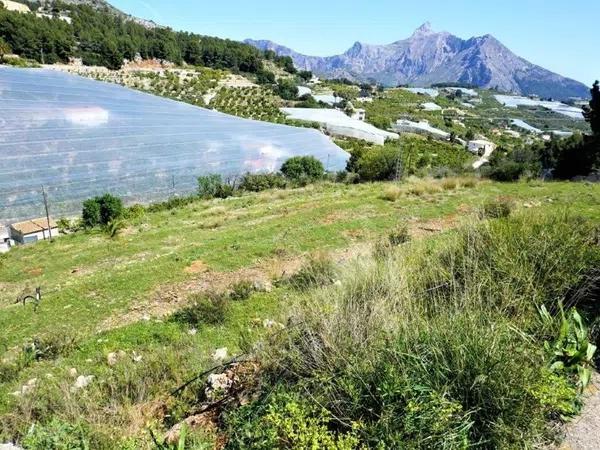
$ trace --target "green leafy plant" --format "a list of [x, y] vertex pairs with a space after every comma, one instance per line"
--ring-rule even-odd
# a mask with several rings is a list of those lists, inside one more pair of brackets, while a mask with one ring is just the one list
[[321, 178], [324, 173], [324, 169], [323, 165], [319, 160], [312, 156], [297, 156], [289, 159], [282, 165], [281, 172], [288, 178], [296, 181], [302, 179], [315, 180]]
[[[597, 347], [590, 342], [588, 329], [584, 324], [581, 316], [575, 308], [570, 309], [566, 314], [561, 304], [559, 305], [561, 322], [558, 337], [554, 343], [545, 342], [545, 348], [552, 357], [551, 370], [558, 373], [563, 372], [577, 374], [579, 385], [581, 389], [585, 388], [590, 382], [592, 373], [592, 363]], [[542, 306], [542, 315], [547, 316], [548, 314], [546, 309]]]

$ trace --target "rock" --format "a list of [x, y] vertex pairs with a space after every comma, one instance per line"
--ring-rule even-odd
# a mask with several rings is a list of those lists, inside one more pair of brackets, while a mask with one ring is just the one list
[[143, 358], [142, 355], [137, 354], [134, 350], [132, 356], [133, 361], [137, 363], [141, 362]]
[[192, 336], [196, 335], [198, 331], [196, 328], [191, 328], [193, 329], [188, 330], [188, 334]]
[[213, 360], [217, 362], [223, 362], [227, 359], [228, 355], [228, 349], [226, 348], [221, 348], [216, 350], [212, 356]]
[[285, 327], [284, 325], [278, 322], [274, 321], [270, 319], [265, 319], [263, 322], [263, 327], [267, 329], [284, 329]]
[[0, 450], [23, 450], [22, 448], [14, 445], [15, 444], [9, 443], [2, 443], [4, 444], [0, 444]]
[[273, 290], [273, 286], [271, 282], [270, 281], [266, 281], [258, 280], [260, 281], [255, 281], [253, 286], [256, 291], [261, 292], [270, 292]]
[[73, 390], [77, 390], [85, 388], [91, 384], [94, 378], [93, 374], [88, 376], [80, 375], [73, 386]]
[[74, 378], [77, 377], [78, 373], [77, 369], [76, 368], [73, 368], [69, 369], [69, 375]]
[[207, 386], [205, 390], [206, 397], [211, 401], [215, 401], [222, 397], [226, 395], [233, 384], [233, 380], [226, 372], [221, 374], [212, 374], [208, 376]]
[[116, 365], [118, 361], [118, 357], [116, 353], [112, 352], [107, 355], [107, 362], [110, 367], [111, 365], [111, 367]]

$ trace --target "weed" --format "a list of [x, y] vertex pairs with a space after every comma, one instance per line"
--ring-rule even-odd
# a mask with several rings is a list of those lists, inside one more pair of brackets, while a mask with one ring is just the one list
[[394, 185], [388, 185], [390, 186], [386, 186], [383, 192], [382, 197], [383, 199], [391, 202], [395, 202], [401, 196], [402, 192], [402, 191], [398, 186]]
[[482, 219], [494, 219], [505, 218], [510, 216], [515, 206], [514, 202], [511, 198], [507, 197], [497, 197], [499, 198], [485, 202], [482, 207], [479, 213], [479, 217]]
[[244, 280], [239, 282], [232, 286], [230, 294], [230, 299], [234, 301], [240, 301], [247, 300], [252, 294], [256, 289], [254, 283], [248, 280]]
[[318, 255], [310, 258], [307, 263], [304, 264], [298, 272], [291, 276], [285, 281], [296, 290], [305, 290], [315, 287], [324, 286], [333, 282], [335, 275], [335, 268], [333, 262], [323, 255]]
[[198, 326], [203, 324], [212, 325], [219, 325], [225, 322], [227, 318], [229, 308], [228, 299], [224, 294], [209, 293], [211, 294], [197, 294], [192, 296], [190, 300], [190, 304], [173, 314], [172, 319], [177, 322], [187, 324], [193, 326]]
[[446, 178], [441, 181], [441, 186], [443, 190], [453, 190], [457, 188], [459, 184], [456, 178]]

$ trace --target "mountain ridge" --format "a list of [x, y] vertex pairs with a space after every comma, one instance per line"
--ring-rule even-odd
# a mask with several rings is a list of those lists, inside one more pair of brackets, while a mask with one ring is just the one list
[[410, 37], [387, 44], [368, 44], [357, 41], [345, 53], [326, 57], [305, 55], [271, 41], [247, 39], [243, 41], [262, 50], [272, 50], [282, 56], [290, 56], [300, 69], [313, 71], [317, 75], [327, 78], [348, 78], [355, 81], [376, 81], [387, 86], [406, 84], [422, 87], [437, 83], [468, 83], [483, 88], [496, 88], [502, 91], [518, 94], [565, 99], [569, 97], [587, 97], [589, 88], [582, 83], [560, 75], [530, 62], [514, 53], [491, 34], [463, 39], [445, 31], [435, 32], [429, 23], [425, 23], [414, 31]]

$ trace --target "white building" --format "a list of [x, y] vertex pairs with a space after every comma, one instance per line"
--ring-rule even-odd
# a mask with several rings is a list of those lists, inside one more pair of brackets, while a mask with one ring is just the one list
[[355, 109], [352, 114], [351, 117], [353, 119], [358, 120], [364, 122], [366, 119], [366, 111], [363, 109]]
[[482, 139], [478, 139], [476, 140], [472, 140], [468, 142], [467, 147], [469, 151], [475, 154], [483, 155], [490, 154], [496, 149], [496, 144], [490, 141]]
[[56, 222], [52, 219], [50, 219], [50, 228], [48, 225], [48, 220], [44, 217], [16, 223], [10, 225], [10, 237], [18, 244], [25, 244], [34, 243], [40, 240], [48, 239], [51, 237], [58, 237], [59, 231]]
[[4, 226], [0, 225], [0, 253], [3, 253], [8, 252], [11, 246], [11, 242], [10, 237], [8, 231]]
[[412, 133], [424, 135], [431, 136], [438, 139], [445, 140], [449, 138], [450, 134], [442, 130], [435, 128], [430, 125], [428, 121], [424, 120], [419, 122], [415, 122], [403, 119], [399, 119], [393, 127], [395, 131], [402, 133]]

